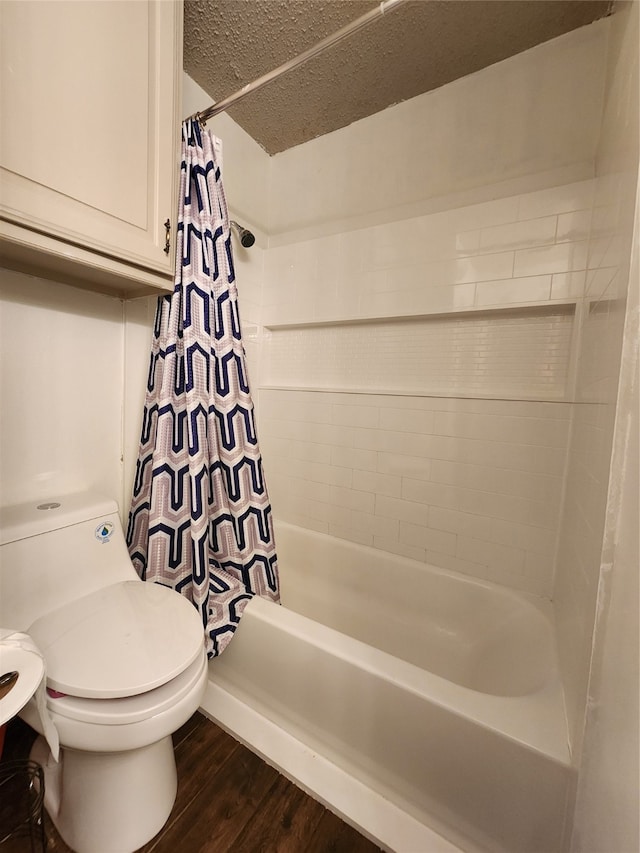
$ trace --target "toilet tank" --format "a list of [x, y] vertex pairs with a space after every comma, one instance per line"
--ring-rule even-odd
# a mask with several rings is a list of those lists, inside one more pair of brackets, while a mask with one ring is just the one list
[[0, 627], [26, 631], [37, 618], [69, 602], [110, 584], [138, 578], [129, 557], [119, 516], [117, 504], [114, 500], [90, 493], [77, 493], [18, 505], [0, 507]]

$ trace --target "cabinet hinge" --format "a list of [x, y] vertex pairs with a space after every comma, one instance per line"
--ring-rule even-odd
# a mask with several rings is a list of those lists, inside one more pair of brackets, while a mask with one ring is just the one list
[[170, 242], [171, 224], [170, 219], [167, 219], [164, 224], [165, 230], [165, 240], [164, 253], [168, 255], [170, 251]]

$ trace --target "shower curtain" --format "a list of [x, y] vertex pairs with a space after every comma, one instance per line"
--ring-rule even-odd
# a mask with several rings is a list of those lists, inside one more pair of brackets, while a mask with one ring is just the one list
[[255, 594], [279, 601], [278, 574], [271, 511], [258, 445], [241, 335], [231, 245], [230, 224], [220, 171], [221, 143], [195, 120], [187, 120], [182, 126], [182, 153], [174, 292], [158, 299], [140, 445], [127, 533], [130, 556], [141, 579], [166, 585], [186, 596], [200, 612], [207, 639], [208, 656], [220, 655], [233, 635], [247, 602]]

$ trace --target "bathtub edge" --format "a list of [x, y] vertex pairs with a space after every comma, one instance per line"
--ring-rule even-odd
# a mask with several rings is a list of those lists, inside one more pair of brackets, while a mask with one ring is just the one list
[[[415, 665], [392, 657], [382, 650], [367, 645], [358, 640], [285, 607], [256, 596], [247, 605], [245, 612], [277, 629], [281, 628], [284, 618], [289, 633], [305, 643], [309, 642], [309, 626], [313, 626], [315, 642], [330, 655], [339, 657], [375, 675], [381, 671], [377, 662], [382, 658], [392, 659], [398, 669], [393, 680], [407, 691], [422, 697], [424, 692], [415, 680], [426, 676], [432, 685], [438, 687], [438, 692], [431, 692], [428, 700], [458, 717], [467, 718], [489, 732], [499, 731], [504, 737], [533, 753], [538, 754], [564, 768], [571, 768], [571, 758], [566, 731], [566, 719], [562, 686], [559, 678], [552, 680], [536, 694], [537, 711], [545, 722], [543, 738], [540, 742], [527, 737], [527, 729], [531, 729], [529, 704], [532, 698], [525, 696], [506, 697], [484, 694], [450, 682], [433, 673], [422, 673]], [[504, 728], [498, 729], [491, 721], [491, 706], [502, 705], [510, 712], [504, 723]], [[467, 708], [467, 714], [461, 714], [455, 697], [460, 695], [473, 696], [473, 704]], [[369, 652], [363, 657], [352, 653], [353, 647]], [[348, 642], [337, 649], [335, 640], [343, 638]], [[318, 634], [322, 639], [318, 643]], [[558, 713], [561, 707], [561, 719]]]
[[416, 850], [427, 850], [431, 853], [476, 853], [470, 849], [463, 850], [401, 809], [365, 785], [252, 708], [209, 679], [200, 709], [203, 714], [257, 754], [264, 760], [371, 841], [390, 853], [409, 853]]

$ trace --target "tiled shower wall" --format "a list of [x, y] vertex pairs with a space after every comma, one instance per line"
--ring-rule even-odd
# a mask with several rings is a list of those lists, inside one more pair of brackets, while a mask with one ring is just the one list
[[276, 518], [422, 561], [540, 594], [550, 594], [569, 414], [565, 404], [492, 400], [269, 390], [261, 394], [261, 442], [268, 468], [270, 494]]
[[[630, 275], [631, 247], [638, 238], [636, 211], [639, 142], [638, 3], [621, 4], [612, 20], [608, 82], [596, 163], [592, 234], [589, 246], [582, 328], [575, 383], [576, 402], [569, 447], [564, 512], [561, 522], [554, 598], [560, 662], [564, 685], [570, 736], [575, 753], [579, 755], [585, 717], [585, 703], [595, 722], [594, 729], [603, 732], [598, 691], [589, 682], [593, 656], [608, 631], [603, 629], [610, 586], [621, 582], [612, 566], [612, 550], [603, 549], [603, 534], [616, 528], [616, 498], [624, 474], [637, 477], [637, 470], [624, 472], [610, 468], [614, 428], [624, 431], [629, 413], [618, 408], [618, 391], [627, 301], [637, 306], [638, 276]], [[584, 808], [585, 836], [604, 837], [606, 822], [617, 823], [618, 795], [624, 786], [622, 775], [610, 792], [608, 778], [600, 792]], [[621, 757], [630, 749], [630, 727], [621, 725], [617, 713], [611, 717], [608, 737]], [[637, 698], [637, 660], [634, 676], [631, 663], [624, 679]], [[620, 655], [637, 651], [637, 633]], [[627, 709], [637, 727], [637, 712]]]
[[409, 316], [464, 310], [538, 304], [573, 299], [583, 294], [594, 183], [590, 180], [446, 211], [273, 247], [267, 252], [263, 312], [264, 326], [301, 323], [336, 322], [352, 319]]
[[574, 353], [585, 285], [594, 183], [583, 182], [381, 225], [277, 246], [266, 251], [263, 320], [266, 327], [260, 374], [260, 432], [275, 518], [542, 595], [551, 596], [574, 378]]
[[[574, 306], [556, 306], [553, 311], [529, 309], [505, 312], [480, 312], [445, 316], [308, 326], [272, 330], [263, 367], [271, 385], [279, 385], [375, 392], [387, 390], [393, 393], [525, 397], [564, 399], [568, 379], [574, 312]], [[541, 364], [540, 351], [546, 354]]]

